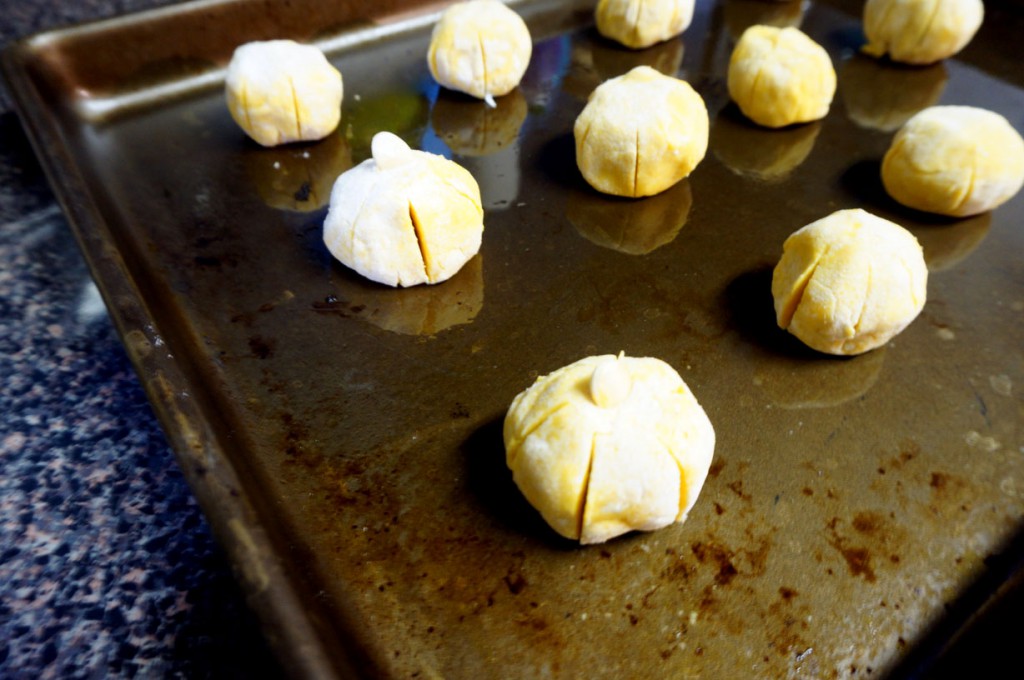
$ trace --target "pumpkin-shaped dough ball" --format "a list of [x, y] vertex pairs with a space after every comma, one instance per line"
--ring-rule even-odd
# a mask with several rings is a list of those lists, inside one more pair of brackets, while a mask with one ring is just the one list
[[372, 140], [372, 157], [341, 175], [333, 187], [323, 237], [330, 252], [344, 264], [369, 279], [392, 286], [406, 286], [444, 281], [454, 275], [480, 248], [483, 229], [483, 213], [479, 188], [471, 174], [459, 165], [440, 156], [412, 149], [393, 133], [380, 132]]
[[727, 75], [727, 85], [730, 96], [744, 114], [757, 124], [774, 128], [821, 119], [827, 114], [836, 90], [836, 75], [830, 58], [825, 50], [800, 30], [792, 27], [780, 28], [758, 25], [747, 29], [736, 44], [730, 59]]
[[887, 55], [894, 61], [912, 64], [928, 64], [953, 56], [966, 46], [977, 32], [983, 20], [984, 10], [982, 0], [867, 0], [863, 12], [863, 29], [868, 42], [862, 49], [865, 53], [875, 57]]
[[443, 86], [482, 99], [493, 105], [493, 98], [507, 94], [519, 84], [528, 67], [532, 51], [532, 40], [526, 24], [518, 14], [498, 0], [471, 0], [455, 4], [446, 9], [434, 27], [428, 51], [428, 66], [435, 80]]
[[334, 131], [340, 121], [343, 84], [341, 73], [332, 66], [318, 48], [286, 40], [248, 42], [235, 50], [226, 72], [226, 99], [232, 118], [255, 142], [267, 147], [298, 141], [312, 141], [322, 139]]
[[859, 209], [840, 210], [791, 234], [784, 243], [782, 256], [773, 273], [772, 292], [778, 325], [815, 350], [835, 355], [856, 355], [883, 345], [913, 321], [923, 308], [926, 298], [927, 270], [921, 246], [910, 232], [896, 224]]
[[994, 209], [1014, 196], [1024, 183], [1024, 140], [1003, 116], [989, 110], [966, 106], [934, 106], [926, 109], [913, 116], [896, 134], [883, 159], [881, 173], [883, 183], [890, 196], [902, 204], [919, 210], [956, 217], [969, 216]]
[[540, 378], [513, 400], [504, 422], [506, 462], [520, 491], [557, 533], [585, 544], [603, 542], [632, 530], [655, 530], [686, 519], [706, 478], [713, 455], [715, 436], [710, 420], [677, 372], [660, 359], [608, 355], [587, 357]]
[[596, 26], [600, 34], [627, 47], [635, 49], [645, 48], [677, 36], [683, 33], [692, 21], [695, 7], [695, 0], [599, 0], [595, 12]]
[[689, 175], [704, 157], [708, 146], [709, 121], [706, 106], [700, 95], [686, 82], [663, 74], [647, 66], [638, 66], [622, 76], [607, 81], [595, 89], [574, 125], [574, 133], [577, 165], [588, 183], [600, 192], [627, 197], [639, 197], [657, 194]]

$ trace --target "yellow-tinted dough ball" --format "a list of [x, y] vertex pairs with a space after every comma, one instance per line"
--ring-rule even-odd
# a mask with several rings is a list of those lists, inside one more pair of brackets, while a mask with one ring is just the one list
[[1015, 195], [1024, 183], [1024, 140], [1003, 116], [989, 110], [964, 106], [938, 106], [925, 109], [910, 119], [897, 133], [883, 159], [881, 175], [884, 186], [891, 197], [909, 207], [929, 212], [958, 217], [973, 215], [994, 209]]
[[330, 134], [340, 122], [343, 85], [341, 73], [332, 66], [318, 48], [286, 40], [250, 42], [237, 48], [229, 64], [226, 75], [226, 99], [232, 118], [250, 137], [263, 146], [274, 146], [290, 142], [319, 140]]
[[471, 175], [459, 165], [440, 156], [410, 149], [406, 143], [391, 133], [383, 132], [373, 136], [372, 157], [341, 175], [332, 190], [329, 210], [324, 225], [324, 242], [332, 254], [344, 264], [369, 279], [392, 286], [406, 286], [444, 281], [456, 273], [480, 248], [483, 229], [483, 213], [478, 185]]
[[634, 49], [644, 48], [680, 35], [689, 27], [694, 14], [695, 0], [599, 0], [595, 12], [596, 26], [601, 35]]
[[710, 420], [677, 372], [660, 359], [606, 355], [587, 357], [540, 378], [513, 400], [504, 422], [506, 462], [524, 496], [560, 535], [586, 543], [600, 543], [632, 530], [654, 530], [686, 519], [706, 478], [713, 455], [715, 436]]
[[871, 56], [880, 57], [887, 54], [894, 61], [913, 64], [929, 64], [954, 55], [967, 45], [979, 28], [983, 20], [984, 8], [981, 0], [867, 0], [863, 13], [863, 28], [868, 41], [862, 50]]
[[731, 55], [727, 76], [727, 85], [730, 96], [748, 118], [761, 125], [774, 128], [821, 119], [827, 114], [836, 89], [836, 75], [829, 56], [823, 48], [798, 29], [789, 27], [781, 28], [760, 25], [751, 27], [744, 32]]
[[528, 29], [521, 17], [498, 0], [470, 0], [452, 5], [444, 12], [433, 30], [428, 52], [428, 65], [432, 75], [443, 86], [491, 102], [493, 98], [507, 94], [519, 84], [529, 64], [532, 51], [532, 40]]
[[703, 158], [707, 150], [709, 125], [707, 109], [701, 96], [686, 82], [663, 74], [648, 66], [639, 66], [622, 76], [607, 81], [593, 91], [586, 106], [575, 121], [574, 132], [577, 165], [588, 183], [600, 192], [627, 197], [641, 197], [659, 193], [690, 174]]
[[859, 354], [883, 345], [900, 332], [921, 312], [926, 299], [927, 270], [921, 246], [910, 232], [896, 224], [859, 209], [840, 210], [791, 234], [784, 243], [782, 256], [773, 273], [772, 292], [778, 326], [787, 330], [813, 349], [830, 354], [849, 355]]

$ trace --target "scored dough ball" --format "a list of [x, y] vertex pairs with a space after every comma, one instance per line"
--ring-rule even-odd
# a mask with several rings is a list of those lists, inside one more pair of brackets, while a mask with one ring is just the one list
[[513, 400], [504, 422], [506, 461], [520, 490], [553, 529], [563, 536], [586, 544], [603, 542], [632, 530], [655, 530], [686, 519], [706, 478], [713, 455], [715, 434], [709, 419], [678, 373], [661, 359], [606, 355], [587, 357], [540, 378]]
[[406, 286], [444, 281], [454, 275], [480, 249], [483, 229], [483, 215], [479, 187], [470, 173], [457, 164], [440, 156], [410, 149], [406, 143], [392, 133], [380, 132], [372, 140], [372, 157], [340, 176], [333, 187], [323, 237], [330, 252], [344, 264], [369, 279], [392, 286]]
[[595, 12], [596, 26], [600, 34], [625, 46], [636, 49], [645, 48], [682, 34], [691, 23], [695, 7], [695, 0], [599, 0]]
[[830, 354], [845, 355], [859, 354], [883, 345], [905, 328], [922, 311], [926, 298], [927, 271], [921, 246], [910, 232], [896, 224], [859, 209], [841, 210], [808, 225], [790, 235], [784, 243], [782, 256], [773, 273], [772, 292], [778, 325], [794, 335], [811, 348]]
[[823, 48], [798, 29], [790, 27], [781, 28], [760, 25], [751, 27], [744, 32], [733, 51], [728, 66], [727, 85], [730, 96], [744, 114], [757, 124], [774, 128], [821, 119], [827, 114], [836, 89], [836, 75], [830, 58]]
[[252, 42], [238, 47], [233, 54], [226, 73], [226, 99], [232, 118], [256, 142], [267, 147], [298, 141], [320, 140], [334, 131], [340, 121], [343, 86], [341, 73], [332, 66], [318, 48], [286, 40]]
[[965, 106], [934, 106], [926, 109], [913, 116], [897, 133], [883, 159], [881, 173], [883, 183], [890, 196], [902, 204], [919, 210], [951, 216], [962, 217], [992, 210], [1013, 197], [1024, 183], [1024, 140], [1003, 116], [988, 110]]
[[981, 0], [867, 0], [863, 12], [863, 29], [868, 42], [862, 49], [865, 53], [877, 58], [887, 54], [894, 61], [912, 64], [928, 64], [953, 56], [966, 46], [977, 32], [983, 20], [984, 8]]
[[659, 193], [690, 174], [703, 158], [707, 150], [709, 125], [707, 109], [701, 96], [686, 82], [663, 74], [648, 66], [638, 66], [622, 76], [609, 80], [595, 89], [574, 125], [574, 133], [577, 165], [588, 183], [600, 192], [627, 197], [641, 197]]
[[493, 97], [503, 96], [518, 86], [529, 64], [532, 51], [532, 41], [528, 28], [520, 16], [498, 0], [471, 0], [452, 5], [444, 12], [433, 30], [428, 52], [428, 64], [431, 74], [442, 86], [465, 93], [492, 103]]

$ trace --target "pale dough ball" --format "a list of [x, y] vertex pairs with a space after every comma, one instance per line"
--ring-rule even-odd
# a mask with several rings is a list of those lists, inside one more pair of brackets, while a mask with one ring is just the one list
[[897, 133], [883, 159], [881, 173], [883, 184], [891, 197], [909, 207], [929, 212], [958, 217], [973, 215], [994, 209], [1014, 196], [1024, 183], [1024, 140], [1003, 116], [988, 110], [965, 106], [936, 106], [925, 109], [911, 118]]
[[686, 519], [706, 478], [713, 455], [715, 434], [709, 419], [676, 370], [659, 359], [608, 355], [587, 357], [540, 378], [513, 400], [504, 422], [506, 462], [524, 496], [559, 534], [586, 544], [603, 542], [632, 530], [654, 530]]
[[323, 237], [330, 252], [344, 264], [369, 279], [392, 286], [406, 286], [444, 281], [454, 275], [480, 249], [483, 229], [483, 215], [479, 187], [470, 173], [457, 164], [440, 156], [410, 149], [406, 143], [392, 133], [380, 132], [372, 140], [372, 157], [340, 176], [333, 187]]
[[886, 54], [894, 61], [912, 64], [928, 64], [953, 56], [966, 46], [977, 32], [983, 20], [984, 8], [981, 0], [867, 0], [863, 13], [863, 29], [868, 42], [862, 50], [871, 56], [880, 57]]
[[433, 77], [443, 86], [491, 102], [493, 98], [504, 95], [518, 86], [529, 64], [532, 51], [532, 41], [528, 28], [520, 16], [498, 0], [470, 0], [452, 5], [444, 12], [433, 30], [428, 52], [428, 66]]
[[760, 25], [750, 27], [743, 34], [732, 52], [727, 73], [727, 85], [730, 96], [744, 114], [757, 124], [774, 128], [821, 119], [827, 114], [836, 89], [836, 75], [831, 61], [826, 51], [800, 30], [792, 27], [781, 28]]
[[250, 137], [263, 146], [274, 146], [291, 142], [320, 140], [330, 134], [340, 122], [343, 93], [342, 77], [316, 46], [304, 45], [288, 40], [254, 41], [238, 47], [233, 54], [226, 73], [226, 99], [232, 118]]
[[707, 150], [709, 125], [707, 109], [701, 96], [686, 82], [663, 74], [648, 66], [639, 66], [622, 76], [609, 80], [595, 89], [574, 125], [574, 133], [577, 165], [588, 183], [600, 192], [627, 197], [641, 197], [659, 193], [690, 174], [703, 158]]
[[859, 209], [840, 210], [791, 234], [784, 243], [782, 256], [773, 273], [772, 292], [778, 325], [787, 330], [813, 349], [830, 354], [849, 355], [859, 354], [883, 345], [900, 332], [921, 312], [926, 299], [927, 270], [921, 246], [910, 232], [896, 224]]
[[689, 27], [694, 14], [695, 0], [599, 0], [595, 12], [596, 26], [601, 35], [634, 49], [645, 48], [680, 35]]

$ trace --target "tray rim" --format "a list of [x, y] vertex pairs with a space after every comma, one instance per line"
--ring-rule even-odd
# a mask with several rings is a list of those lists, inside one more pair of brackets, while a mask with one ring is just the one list
[[[203, 397], [189, 392], [196, 387], [181, 359], [186, 354], [152, 350], [176, 335], [160, 328], [131, 271], [118, 252], [109, 248], [112, 235], [64, 136], [58, 111], [49, 104], [31, 74], [40, 46], [83, 30], [102, 30], [130, 21], [142, 23], [183, 12], [236, 4], [246, 0], [195, 0], [36, 32], [0, 47], [0, 71], [9, 89], [14, 112], [19, 119], [99, 291], [120, 339], [145, 391], [180, 468], [246, 594], [247, 603], [260, 619], [264, 635], [288, 674], [301, 678], [363, 677], [357, 651], [341, 648], [326, 639], [314, 613], [305, 605], [294, 573], [274, 548], [273, 529], [248, 496], [218, 425], [198, 403]], [[959, 620], [940, 630], [924, 631], [919, 651], [897, 667], [910, 666], [914, 674], [932, 671], [1007, 590], [1020, 587], [1024, 574], [1024, 552], [1011, 545], [988, 593], [975, 593], [976, 611], [963, 611]], [[223, 73], [219, 70], [192, 90], [208, 89]], [[437, 0], [424, 0], [424, 9], [438, 8]], [[75, 106], [66, 113], [85, 120]], [[504, 0], [513, 7], [531, 0]], [[133, 332], [140, 342], [128, 341]], [[341, 43], [329, 43], [335, 50]]]

